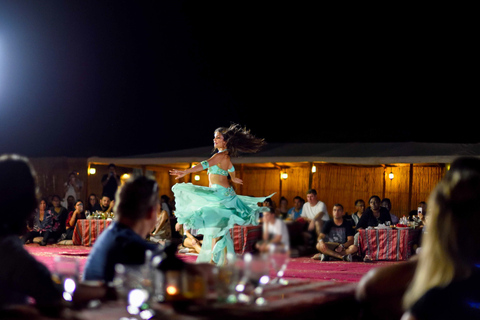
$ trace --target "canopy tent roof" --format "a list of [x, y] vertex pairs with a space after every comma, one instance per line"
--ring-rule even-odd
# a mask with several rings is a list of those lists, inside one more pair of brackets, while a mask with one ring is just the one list
[[[366, 165], [422, 163], [450, 163], [459, 156], [480, 156], [480, 144], [434, 143], [410, 142], [397, 142], [395, 143], [277, 143], [268, 144], [262, 151], [255, 154], [245, 154], [237, 158], [232, 159], [232, 162], [239, 164], [295, 162], [321, 162], [345, 164]], [[121, 157], [91, 157], [87, 160], [91, 163], [114, 163], [120, 165], [158, 165], [199, 162], [212, 156], [213, 146], [195, 148], [141, 155]]]

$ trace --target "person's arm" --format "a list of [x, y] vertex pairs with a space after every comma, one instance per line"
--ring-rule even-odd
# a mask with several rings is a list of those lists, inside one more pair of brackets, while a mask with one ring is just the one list
[[101, 182], [103, 187], [105, 187], [107, 184], [111, 176], [110, 174], [107, 174], [102, 177], [102, 181]]
[[243, 184], [243, 180], [239, 178], [236, 177], [234, 166], [232, 165], [233, 166], [229, 169], [228, 170], [229, 173], [232, 181], [233, 182], [237, 184]]
[[324, 215], [328, 215], [327, 209], [325, 205], [326, 204], [322, 204], [320, 210], [321, 211], [317, 213], [315, 217], [315, 220], [319, 220], [323, 218]]
[[354, 242], [354, 236], [349, 236], [348, 235], [347, 240], [344, 244], [341, 244], [342, 247], [346, 249], [347, 248], [353, 244]]
[[263, 223], [263, 229], [262, 238], [264, 241], [268, 241], [269, 239], [268, 227], [268, 223], [269, 222], [265, 221]]
[[325, 240], [326, 236], [324, 233], [320, 233], [317, 239], [317, 242], [323, 251], [324, 250], [327, 248], [325, 244]]
[[362, 229], [364, 229], [368, 227], [369, 213], [370, 212], [364, 212], [358, 222], [356, 228], [357, 230]]
[[170, 175], [172, 175], [176, 176], [176, 180], [182, 178], [188, 174], [189, 174], [202, 171], [207, 168], [211, 166], [213, 166], [219, 163], [225, 156], [225, 154], [214, 154], [210, 159], [202, 161], [200, 163], [193, 167], [189, 168], [185, 170], [181, 170], [173, 169], [169, 171]]
[[76, 209], [75, 211], [73, 211], [71, 215], [70, 214], [68, 219], [67, 217], [66, 229], [68, 229], [74, 227], [76, 222], [77, 213]]

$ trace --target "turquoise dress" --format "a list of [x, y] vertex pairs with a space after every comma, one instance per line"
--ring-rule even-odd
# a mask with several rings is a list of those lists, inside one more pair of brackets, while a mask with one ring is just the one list
[[[188, 183], [177, 183], [172, 188], [175, 198], [175, 205], [176, 209], [175, 213], [178, 223], [186, 225], [192, 229], [198, 229], [198, 233], [203, 235], [202, 249], [197, 258], [197, 263], [206, 263], [213, 262], [218, 265], [224, 265], [226, 254], [235, 254], [230, 231], [235, 225], [258, 225], [259, 213], [269, 209], [264, 207], [259, 207], [257, 203], [262, 203], [267, 197], [253, 197], [237, 195], [232, 187], [226, 188], [220, 185], [215, 184], [210, 187], [199, 186]], [[225, 171], [215, 166], [209, 167], [209, 173], [219, 174], [218, 170]], [[212, 249], [213, 238], [220, 238], [213, 248]]]

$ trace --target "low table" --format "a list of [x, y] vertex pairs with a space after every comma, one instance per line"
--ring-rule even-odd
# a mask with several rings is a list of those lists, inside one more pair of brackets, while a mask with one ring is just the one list
[[372, 260], [400, 261], [404, 261], [409, 259], [413, 253], [414, 244], [418, 244], [421, 231], [420, 229], [405, 229], [384, 228], [380, 229], [363, 229], [359, 230], [359, 248], [361, 255], [369, 255]]
[[101, 220], [87, 219], [79, 219], [76, 224], [72, 238], [74, 246], [75, 245], [92, 246], [98, 237], [112, 222], [112, 220], [107, 220], [99, 219]]

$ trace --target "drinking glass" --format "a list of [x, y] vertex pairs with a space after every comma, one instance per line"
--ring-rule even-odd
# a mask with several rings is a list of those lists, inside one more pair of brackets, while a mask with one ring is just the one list
[[249, 296], [249, 302], [253, 302], [258, 305], [265, 305], [266, 301], [263, 296], [263, 292], [265, 285], [267, 285], [270, 280], [269, 273], [270, 275], [270, 262], [266, 254], [255, 255], [251, 255], [249, 252], [244, 255], [246, 278], [247, 276], [249, 283], [254, 287]]
[[284, 285], [288, 284], [288, 281], [283, 278], [286, 269], [288, 264], [290, 255], [289, 250], [289, 246], [282, 244], [270, 244], [269, 251], [269, 255], [271, 263], [273, 269], [276, 277], [272, 281], [272, 283], [278, 283]]
[[54, 265], [53, 269], [52, 276], [55, 282], [63, 286], [63, 297], [65, 301], [72, 301], [74, 292], [77, 284], [79, 280], [79, 265], [77, 259], [68, 257], [56, 256], [54, 258]]

